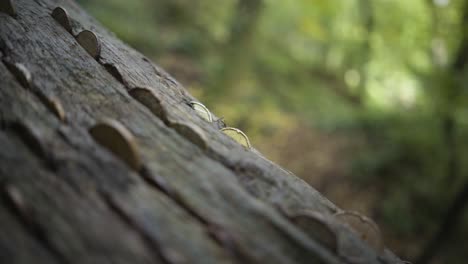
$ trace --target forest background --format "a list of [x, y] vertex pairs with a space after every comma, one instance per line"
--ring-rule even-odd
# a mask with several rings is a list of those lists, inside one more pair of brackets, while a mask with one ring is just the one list
[[465, 263], [468, 258], [468, 215], [465, 211], [468, 199], [468, 3], [463, 0], [281, 0], [137, 0], [78, 0], [81, 4], [119, 37], [163, 67], [218, 116], [224, 117], [226, 123], [245, 131], [254, 146], [268, 157], [305, 180], [342, 208], [360, 212], [373, 218], [381, 228], [386, 244], [402, 258], [417, 261], [431, 260], [435, 263]]

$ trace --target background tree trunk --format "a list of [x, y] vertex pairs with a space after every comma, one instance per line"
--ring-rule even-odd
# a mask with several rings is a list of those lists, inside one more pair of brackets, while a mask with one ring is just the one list
[[[376, 252], [345, 225], [332, 218], [332, 214], [342, 211], [300, 179], [264, 158], [255, 149], [247, 150], [220, 132], [216, 125], [199, 118], [186, 102], [194, 100], [183, 87], [142, 55], [124, 44], [71, 1], [39, 0], [13, 0], [16, 15], [0, 12], [0, 147], [0, 226], [0, 263], [292, 263], [399, 263], [398, 259], [390, 251]], [[94, 140], [87, 131], [103, 118], [117, 120], [133, 134], [137, 143], [137, 155], [141, 156], [143, 167], [136, 171]], [[316, 230], [331, 226], [337, 242], [336, 248], [328, 246], [329, 238], [307, 232], [290, 220], [291, 215], [304, 210], [320, 213], [326, 220]], [[95, 60], [78, 43], [75, 36], [84, 29], [94, 31], [100, 43], [100, 54]], [[71, 24], [71, 33], [58, 23], [50, 14], [58, 6], [66, 8]]]

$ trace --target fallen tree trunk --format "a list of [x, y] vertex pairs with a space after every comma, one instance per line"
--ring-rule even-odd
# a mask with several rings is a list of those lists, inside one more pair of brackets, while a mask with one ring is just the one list
[[[71, 1], [41, 0], [2, 0], [0, 16], [0, 147], [0, 226], [0, 259], [3, 263], [400, 263], [392, 253], [362, 240], [362, 235], [333, 215], [343, 212], [303, 181], [261, 156], [256, 150], [243, 147], [219, 131], [218, 122], [206, 122], [186, 103], [195, 100], [181, 85], [139, 53], [124, 44]], [[305, 217], [306, 221], [297, 221], [298, 216]]]

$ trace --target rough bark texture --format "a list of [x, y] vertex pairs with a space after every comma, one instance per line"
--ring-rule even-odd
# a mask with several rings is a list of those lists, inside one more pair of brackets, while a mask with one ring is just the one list
[[[256, 150], [247, 150], [220, 132], [217, 126], [200, 118], [185, 102], [194, 100], [181, 85], [139, 53], [124, 44], [71, 1], [41, 0], [12, 0], [16, 15], [0, 12], [0, 195], [0, 263], [293, 263], [396, 263], [401, 262], [390, 251], [376, 252], [346, 225], [335, 220], [333, 214], [342, 211], [300, 179], [264, 158]], [[136, 171], [95, 141], [88, 130], [101, 119], [114, 119], [124, 125], [136, 138], [144, 167]], [[97, 59], [90, 56], [78, 43], [75, 36], [84, 29], [94, 31], [101, 44], [101, 53]], [[298, 211], [314, 212], [321, 215], [322, 222], [312, 228], [298, 224], [290, 219]], [[68, 31], [51, 16], [52, 10], [60, 5], [68, 11], [72, 30]], [[20, 64], [32, 75], [30, 81], [17, 70]], [[335, 238], [322, 230], [325, 226], [330, 227]]]

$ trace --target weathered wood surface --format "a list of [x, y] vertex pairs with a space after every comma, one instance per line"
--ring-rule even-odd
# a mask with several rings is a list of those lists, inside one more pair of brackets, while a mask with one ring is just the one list
[[[124, 44], [71, 1], [41, 0], [12, 0], [16, 15], [0, 12], [0, 147], [0, 263], [397, 263], [401, 261], [389, 251], [377, 252], [332, 215], [342, 211], [300, 179], [264, 158], [255, 150], [247, 150], [219, 131], [219, 127], [200, 118], [186, 103], [195, 99], [174, 79], [139, 53]], [[95, 141], [87, 131], [103, 118], [117, 120], [135, 136], [143, 167], [136, 171]], [[300, 211], [317, 212], [335, 236], [323, 237], [326, 232], [305, 227], [291, 220], [290, 216]], [[100, 55], [93, 59], [77, 41], [75, 36], [83, 30], [89, 30], [95, 33], [100, 43]], [[65, 8], [69, 15], [71, 32], [58, 23], [50, 14], [58, 6]], [[27, 69], [32, 79], [23, 78], [17, 67]]]

